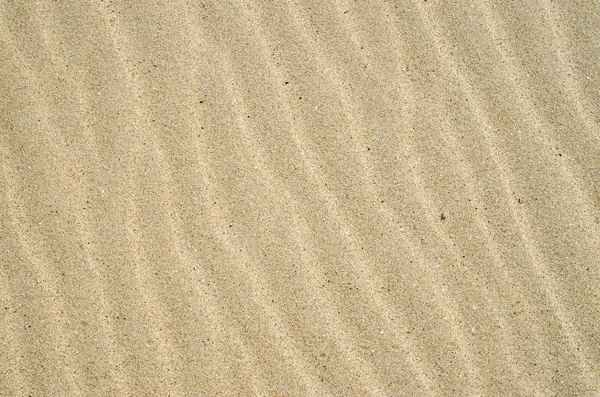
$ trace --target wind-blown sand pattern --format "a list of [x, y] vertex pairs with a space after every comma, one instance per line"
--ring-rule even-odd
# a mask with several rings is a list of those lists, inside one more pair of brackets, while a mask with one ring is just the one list
[[599, 396], [600, 392], [600, 5], [598, 1], [236, 1], [1, 1], [0, 15], [0, 396]]

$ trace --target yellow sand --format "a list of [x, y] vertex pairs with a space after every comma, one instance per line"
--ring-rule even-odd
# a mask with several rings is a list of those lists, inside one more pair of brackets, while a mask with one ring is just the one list
[[0, 396], [600, 396], [600, 2], [596, 1], [219, 1], [22, 1], [0, 0]]

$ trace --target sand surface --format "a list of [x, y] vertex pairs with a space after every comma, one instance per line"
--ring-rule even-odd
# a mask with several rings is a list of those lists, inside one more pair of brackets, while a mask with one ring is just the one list
[[215, 1], [0, 1], [0, 396], [600, 396], [600, 1], [590, 1]]

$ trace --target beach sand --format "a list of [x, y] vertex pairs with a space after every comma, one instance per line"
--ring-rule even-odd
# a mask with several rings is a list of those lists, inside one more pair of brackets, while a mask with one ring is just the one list
[[596, 1], [262, 1], [0, 1], [0, 396], [600, 396], [600, 2]]

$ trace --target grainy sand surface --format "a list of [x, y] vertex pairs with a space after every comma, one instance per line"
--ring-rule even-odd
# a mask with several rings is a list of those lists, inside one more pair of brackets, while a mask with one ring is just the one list
[[600, 396], [600, 1], [344, 1], [25, 1], [0, 1], [0, 396]]

